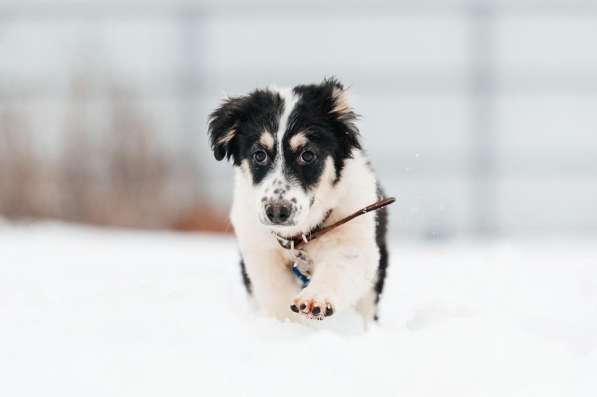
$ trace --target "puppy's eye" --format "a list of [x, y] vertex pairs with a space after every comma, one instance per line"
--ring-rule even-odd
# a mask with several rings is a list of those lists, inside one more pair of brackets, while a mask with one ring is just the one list
[[315, 153], [309, 150], [304, 150], [300, 155], [298, 160], [299, 164], [303, 164], [302, 165], [311, 163], [315, 160], [316, 156]]
[[263, 150], [258, 150], [253, 153], [253, 158], [256, 163], [260, 164], [264, 164], [267, 162], [268, 158], [268, 157], [267, 153]]

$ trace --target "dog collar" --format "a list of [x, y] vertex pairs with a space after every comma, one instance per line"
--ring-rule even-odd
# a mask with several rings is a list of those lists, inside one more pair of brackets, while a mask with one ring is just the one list
[[333, 211], [330, 208], [326, 213], [322, 220], [312, 229], [307, 233], [301, 233], [291, 237], [284, 237], [274, 232], [271, 232], [277, 240], [280, 246], [285, 249], [289, 250], [300, 249], [302, 245], [306, 244], [310, 241], [317, 237], [317, 233], [321, 230], [323, 225], [327, 221]]

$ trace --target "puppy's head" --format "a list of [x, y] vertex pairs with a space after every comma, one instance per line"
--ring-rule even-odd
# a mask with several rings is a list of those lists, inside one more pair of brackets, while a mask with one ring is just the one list
[[257, 202], [259, 221], [278, 232], [301, 231], [311, 222], [310, 215], [314, 204], [331, 192], [339, 179], [346, 160], [350, 158], [354, 149], [360, 147], [355, 121], [356, 116], [348, 104], [344, 87], [333, 78], [316, 85], [303, 85], [288, 89], [275, 89], [257, 90], [245, 96], [226, 99], [210, 116], [209, 131], [212, 147], [216, 160], [231, 159], [234, 165], [241, 168], [241, 175], [251, 185], [254, 197], [249, 198]]

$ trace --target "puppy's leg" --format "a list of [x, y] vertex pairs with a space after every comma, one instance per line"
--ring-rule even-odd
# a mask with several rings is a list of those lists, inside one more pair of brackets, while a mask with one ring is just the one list
[[282, 320], [285, 319], [291, 319], [297, 315], [289, 309], [288, 303], [299, 289], [288, 267], [287, 259], [277, 251], [265, 251], [258, 251], [244, 252], [243, 257], [245, 261], [247, 272], [251, 280], [252, 293], [257, 306], [267, 314]]
[[357, 312], [362, 316], [365, 330], [367, 330], [370, 322], [377, 320], [377, 305], [376, 301], [377, 299], [377, 295], [375, 291], [371, 289], [357, 302], [356, 307]]
[[315, 269], [309, 286], [297, 295], [291, 302], [299, 307], [301, 313], [311, 318], [320, 320], [337, 312], [356, 305], [358, 301], [370, 292], [374, 281], [379, 254], [374, 244], [364, 245], [347, 242], [343, 242], [327, 246], [321, 255], [317, 256]]

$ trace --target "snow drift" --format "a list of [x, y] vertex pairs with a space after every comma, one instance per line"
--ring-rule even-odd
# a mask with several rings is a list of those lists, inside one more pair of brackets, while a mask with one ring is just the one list
[[588, 241], [414, 244], [397, 242], [393, 243], [391, 266], [379, 324], [364, 333], [355, 314], [348, 313], [310, 327], [267, 319], [250, 308], [241, 284], [234, 239], [226, 237], [88, 229], [58, 225], [44, 225], [14, 228], [3, 224], [0, 235], [0, 396], [204, 396], [221, 395], [244, 396], [366, 395], [411, 396], [595, 396], [597, 390], [597, 244]]

